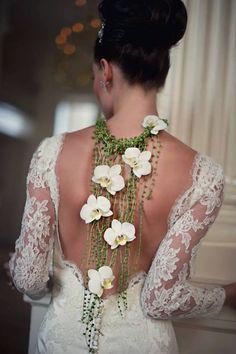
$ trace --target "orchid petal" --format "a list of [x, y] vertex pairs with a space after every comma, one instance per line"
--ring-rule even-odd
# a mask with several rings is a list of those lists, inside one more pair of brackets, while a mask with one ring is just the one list
[[104, 234], [104, 238], [105, 240], [110, 246], [114, 245], [115, 240], [117, 235], [116, 234], [112, 228], [108, 228], [105, 232]]
[[141, 178], [142, 177], [142, 173], [141, 173], [139, 168], [135, 168], [134, 170], [133, 168], [133, 172], [136, 177]]
[[161, 130], [166, 129], [168, 125], [167, 124], [164, 120], [159, 120], [158, 125], [157, 125], [160, 131]]
[[165, 122], [161, 120], [151, 131], [152, 134], [157, 134], [158, 132], [167, 128], [167, 126], [166, 122]]
[[142, 161], [146, 161], [150, 160], [151, 156], [151, 152], [147, 150], [148, 151], [145, 151], [141, 152], [139, 159]]
[[152, 126], [153, 126], [157, 125], [159, 117], [155, 115], [149, 115], [145, 117], [143, 123], [143, 127]]
[[147, 175], [151, 173], [151, 164], [148, 162], [143, 162], [143, 163], [138, 165], [138, 166], [133, 169], [135, 175], [140, 178], [143, 175]]
[[117, 164], [115, 165], [110, 168], [109, 174], [111, 178], [112, 177], [113, 180], [113, 177], [119, 175], [121, 172], [121, 165]]
[[120, 235], [121, 234], [122, 226], [121, 222], [120, 222], [116, 219], [115, 218], [112, 222], [112, 226], [111, 224], [113, 230], [115, 231], [116, 235]]
[[101, 279], [103, 282], [103, 280], [108, 278], [112, 278], [114, 279], [113, 273], [112, 269], [108, 266], [102, 266], [98, 271]]
[[98, 281], [93, 278], [91, 279], [90, 279], [88, 283], [88, 287], [91, 293], [95, 294], [100, 297], [102, 296], [103, 292], [103, 291], [100, 280]]
[[99, 196], [97, 199], [97, 204], [99, 208], [100, 209], [106, 213], [108, 212], [111, 206], [110, 201], [106, 198], [102, 196]]
[[86, 223], [88, 223], [92, 221], [91, 214], [91, 207], [86, 204], [82, 207], [82, 208], [80, 212], [80, 217], [84, 220], [85, 220]]
[[105, 213], [104, 211], [102, 215], [102, 216], [107, 217], [111, 216], [112, 214], [113, 216], [113, 213], [110, 209], [109, 211]]
[[122, 155], [122, 159], [125, 163], [129, 165], [130, 162], [129, 159], [127, 159], [125, 155]]
[[109, 174], [110, 169], [109, 166], [105, 165], [100, 165], [96, 167], [94, 171], [94, 176], [98, 179], [104, 176], [108, 176]]
[[92, 194], [88, 197], [87, 204], [92, 207], [96, 207], [97, 201], [96, 197]]
[[140, 154], [140, 150], [137, 148], [127, 148], [125, 152], [125, 157], [129, 159], [130, 158], [136, 158], [134, 157], [138, 158]]
[[125, 186], [125, 182], [123, 177], [119, 175], [112, 177], [112, 183], [111, 187], [114, 191], [118, 191], [122, 190]]
[[158, 134], [159, 130], [159, 129], [156, 125], [151, 131], [152, 134], [154, 135]]
[[114, 190], [112, 190], [112, 186], [109, 186], [106, 188], [109, 193], [113, 195], [117, 194], [116, 193], [116, 191]]
[[101, 280], [100, 275], [98, 271], [93, 269], [89, 269], [88, 271], [88, 275], [90, 279], [88, 283], [88, 287], [91, 292], [101, 297], [103, 290], [101, 286]]
[[92, 278], [96, 280], [99, 280], [100, 282], [100, 276], [97, 270], [93, 269], [89, 269], [88, 271], [88, 275], [89, 279], [93, 279]]
[[98, 179], [94, 176], [93, 175], [92, 180], [93, 182], [98, 183]]
[[125, 221], [122, 225], [121, 234], [125, 235], [129, 238], [132, 238], [135, 234], [135, 228], [133, 224], [126, 222]]

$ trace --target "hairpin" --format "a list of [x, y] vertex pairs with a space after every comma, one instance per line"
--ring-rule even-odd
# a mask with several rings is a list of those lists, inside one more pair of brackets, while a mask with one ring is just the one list
[[102, 41], [104, 33], [105, 23], [103, 22], [100, 29], [98, 33], [99, 43], [102, 43]]

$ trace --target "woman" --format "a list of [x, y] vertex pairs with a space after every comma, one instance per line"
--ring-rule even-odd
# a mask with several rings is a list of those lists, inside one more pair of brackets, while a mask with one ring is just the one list
[[106, 119], [97, 121], [95, 126], [76, 132], [63, 134], [44, 139], [33, 156], [27, 180], [27, 199], [23, 218], [21, 234], [16, 244], [16, 250], [10, 261], [10, 269], [16, 288], [32, 297], [41, 297], [47, 290], [50, 264], [52, 281], [52, 299], [39, 331], [36, 353], [89, 353], [179, 353], [171, 319], [181, 317], [211, 316], [220, 312], [224, 303], [235, 305], [236, 284], [206, 288], [197, 287], [189, 283], [192, 262], [200, 242], [215, 219], [221, 206], [223, 193], [223, 175], [221, 167], [210, 158], [195, 151], [166, 132], [167, 122], [159, 117], [156, 105], [156, 95], [164, 85], [170, 64], [169, 53], [172, 46], [176, 45], [183, 36], [186, 28], [187, 16], [185, 7], [181, 0], [102, 0], [98, 8], [103, 22], [95, 44], [93, 69], [94, 75], [94, 91]]

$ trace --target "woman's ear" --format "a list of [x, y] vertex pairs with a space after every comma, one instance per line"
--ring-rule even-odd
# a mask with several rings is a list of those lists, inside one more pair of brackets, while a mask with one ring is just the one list
[[112, 66], [107, 60], [103, 58], [103, 59], [100, 60], [100, 64], [102, 72], [102, 74], [104, 82], [112, 82], [113, 74]]

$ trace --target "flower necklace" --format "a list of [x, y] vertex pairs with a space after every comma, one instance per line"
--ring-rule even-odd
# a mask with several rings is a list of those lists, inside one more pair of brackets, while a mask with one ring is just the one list
[[[96, 353], [98, 348], [104, 302], [102, 298], [104, 291], [112, 288], [115, 277], [113, 273], [114, 266], [119, 268], [118, 282], [118, 299], [117, 304], [122, 317], [124, 316], [127, 306], [127, 289], [129, 284], [130, 252], [133, 241], [136, 245], [135, 265], [137, 265], [141, 252], [141, 238], [145, 199], [151, 199], [154, 184], [161, 145], [158, 135], [159, 131], [167, 128], [167, 121], [154, 115], [150, 115], [145, 117], [142, 125], [144, 129], [143, 133], [136, 137], [118, 139], [110, 133], [106, 125], [106, 121], [102, 119], [97, 120], [94, 135], [95, 144], [93, 158], [92, 192], [81, 209], [80, 216], [88, 226], [88, 252], [86, 256], [88, 273], [87, 278], [87, 289], [85, 289], [82, 322], [86, 325], [84, 333], [90, 353]], [[138, 232], [136, 232], [134, 224], [136, 210], [138, 214]], [[123, 171], [128, 167], [128, 172], [127, 182], [122, 175]], [[152, 142], [152, 151], [146, 150], [149, 138]], [[138, 194], [138, 185], [142, 185]]]
[[144, 130], [139, 136], [132, 138], [117, 138], [110, 133], [106, 125], [105, 120], [101, 119], [97, 121], [97, 140], [102, 139], [104, 143], [104, 149], [106, 154], [108, 155], [120, 153], [124, 153], [125, 150], [130, 147], [136, 147], [143, 151], [146, 145], [145, 143], [147, 138], [151, 136], [152, 134], [155, 135], [161, 130], [165, 129], [168, 125], [167, 120], [163, 119], [153, 115], [149, 116], [145, 117], [143, 124]]

